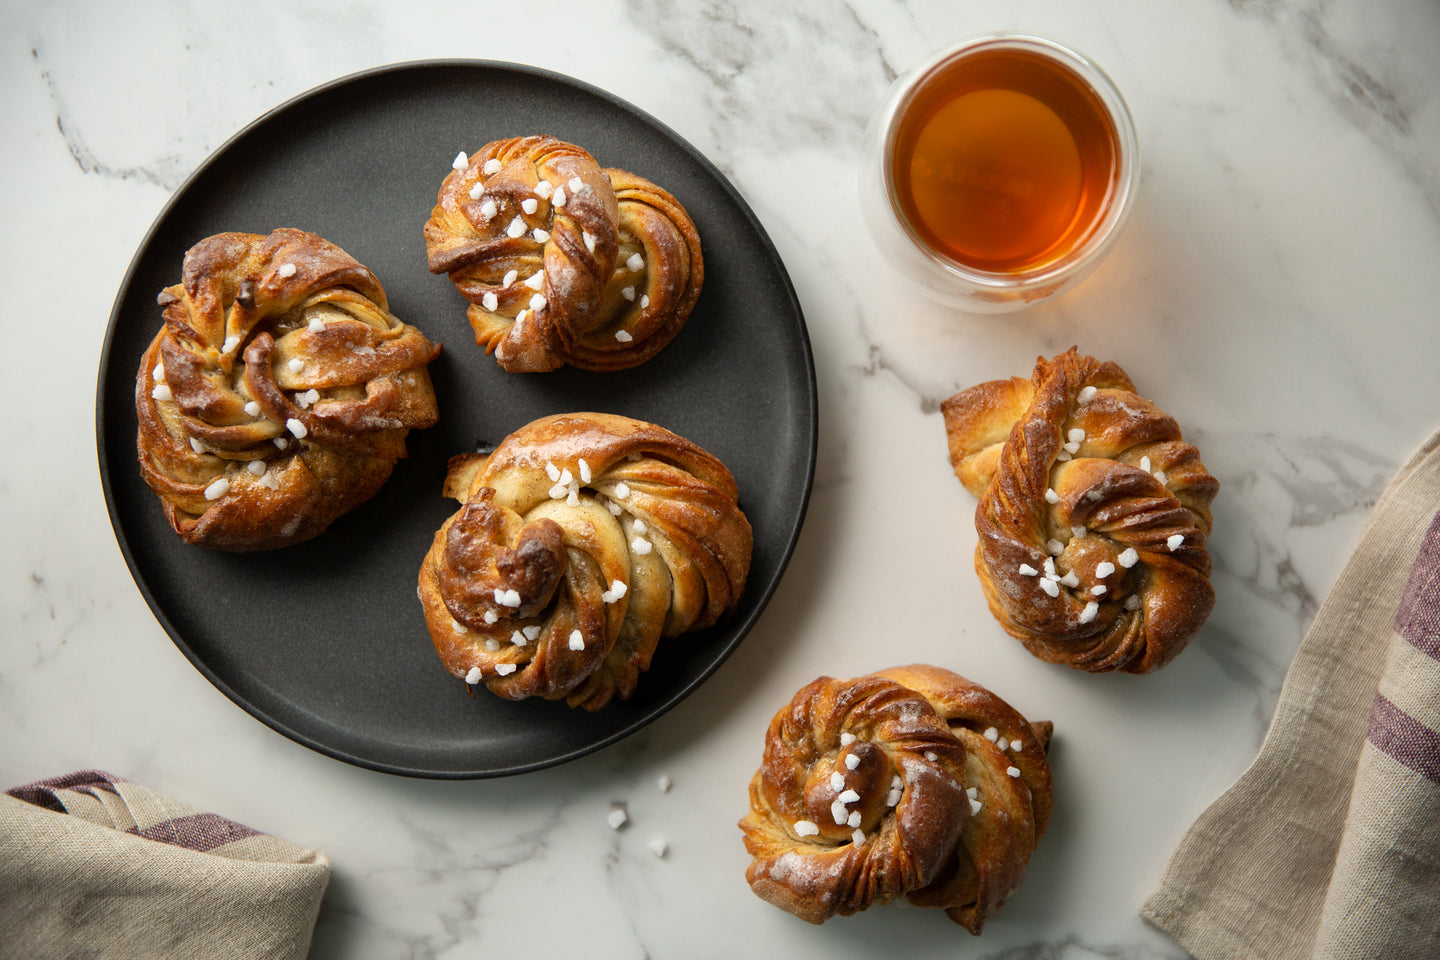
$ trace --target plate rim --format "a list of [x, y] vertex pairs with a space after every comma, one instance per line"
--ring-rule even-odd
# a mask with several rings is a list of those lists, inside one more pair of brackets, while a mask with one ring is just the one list
[[[137, 245], [115, 294], [100, 352], [95, 398], [97, 463], [109, 522], [129, 573], [158, 624], [195, 669], [226, 698], [278, 734], [317, 753], [368, 770], [417, 779], [456, 780], [492, 779], [529, 773], [568, 763], [627, 739], [676, 707], [716, 673], [746, 638], [768, 606], [793, 557], [806, 518], [813, 489], [819, 434], [818, 384], [808, 326], [791, 277], [773, 241], [742, 194], [719, 168], [680, 134], [642, 108], [588, 82], [549, 69], [507, 61], [463, 58], [437, 58], [400, 61], [356, 71], [301, 91], [248, 122], [207, 155], [172, 192]], [[495, 70], [528, 75], [573, 88], [606, 101], [659, 132], [697, 164], [731, 201], [760, 242], [766, 258], [773, 263], [797, 324], [806, 385], [808, 429], [803, 487], [799, 507], [790, 525], [773, 575], [762, 586], [752, 610], [744, 618], [729, 622], [735, 636], [692, 681], [671, 692], [646, 713], [608, 735], [565, 753], [535, 761], [485, 769], [447, 770], [385, 762], [340, 749], [297, 730], [265, 712], [216, 674], [180, 635], [142, 575], [117, 510], [107, 446], [105, 403], [108, 377], [121, 310], [141, 262], [165, 222], [195, 182], [259, 128], [307, 102], [353, 84], [391, 73], [435, 71], [440, 69]]]

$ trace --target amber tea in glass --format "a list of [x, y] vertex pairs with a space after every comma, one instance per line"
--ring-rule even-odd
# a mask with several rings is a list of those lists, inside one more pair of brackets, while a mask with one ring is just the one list
[[887, 255], [941, 299], [953, 299], [975, 310], [1009, 310], [1049, 297], [1078, 282], [1107, 248], [1126, 216], [1136, 174], [1134, 131], [1123, 101], [1099, 69], [1070, 49], [1037, 37], [985, 37], [951, 49], [900, 81], [866, 139], [879, 156], [865, 158], [879, 172], [878, 197], [866, 197], [868, 219]]

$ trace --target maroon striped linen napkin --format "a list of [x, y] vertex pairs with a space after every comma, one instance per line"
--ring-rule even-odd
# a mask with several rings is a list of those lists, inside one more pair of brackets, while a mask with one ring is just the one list
[[1274, 720], [1257, 758], [1244, 775], [1195, 822], [1172, 857], [1160, 884], [1143, 906], [1140, 914], [1200, 960], [1299, 958], [1330, 960], [1440, 958], [1440, 512], [1440, 434], [1436, 434], [1396, 476], [1378, 502], [1356, 550], [1320, 608], [1287, 673]]
[[164, 797], [142, 786], [100, 771], [86, 770], [16, 788], [0, 797], [0, 955], [21, 957], [152, 958], [303, 958], [307, 954], [319, 906], [331, 872], [326, 856]]

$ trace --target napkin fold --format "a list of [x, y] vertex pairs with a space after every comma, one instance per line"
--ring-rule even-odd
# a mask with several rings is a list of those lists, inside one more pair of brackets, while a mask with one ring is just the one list
[[1440, 437], [1439, 432], [1406, 464], [1380, 497], [1353, 555], [1318, 611], [1287, 673], [1271, 728], [1253, 765], [1193, 825], [1170, 860], [1161, 883], [1142, 907], [1141, 915], [1201, 960], [1268, 959], [1440, 958], [1440, 513]]
[[0, 796], [0, 930], [5, 931], [0, 954], [19, 957], [170, 958], [302, 958], [307, 954], [318, 909], [331, 873], [324, 855], [169, 799], [143, 786], [91, 769], [15, 788]]

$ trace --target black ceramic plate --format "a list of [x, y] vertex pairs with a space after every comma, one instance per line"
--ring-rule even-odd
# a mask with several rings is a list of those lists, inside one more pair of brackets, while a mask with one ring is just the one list
[[[804, 320], [783, 264], [746, 202], [701, 154], [656, 120], [605, 92], [556, 74], [516, 65], [475, 61], [434, 61], [396, 65], [355, 75], [311, 91], [259, 119], [216, 152], [177, 193], [142, 242], [117, 297], [101, 359], [96, 403], [100, 470], [112, 524], [132, 574], [161, 625], [200, 671], [237, 704], [288, 737], [336, 758], [391, 773], [446, 778], [499, 776], [537, 769], [581, 756], [631, 734], [683, 699], [716, 669], [752, 627], [780, 579], [800, 530], [813, 475], [817, 423], [814, 372]], [[443, 498], [440, 487], [449, 456], [495, 442], [538, 416], [574, 410], [611, 411], [659, 424], [709, 449], [733, 471], [756, 536], [752, 568], [737, 616], [723, 626], [663, 641], [633, 699], [591, 714], [547, 701], [508, 702], [480, 689], [474, 699], [442, 669], [430, 643], [415, 594], [418, 568], [434, 532], [457, 505]], [[184, 545], [170, 529], [135, 464], [134, 378], [141, 354], [161, 323], [155, 294], [178, 280], [183, 254], [196, 241], [221, 231], [267, 232], [279, 226], [301, 227], [335, 241], [382, 279], [394, 313], [445, 346], [431, 370], [442, 413], [439, 426], [410, 434], [409, 451], [379, 495], [309, 543], [259, 554], [229, 554]], [[421, 230], [455, 154], [498, 138], [544, 132], [586, 147], [603, 165], [626, 168], [667, 188], [687, 207], [701, 234], [706, 267], [703, 293], [685, 328], [655, 359], [633, 370], [600, 374], [568, 369], [545, 374], [506, 374], [474, 344], [461, 298], [446, 278], [428, 274]]]

